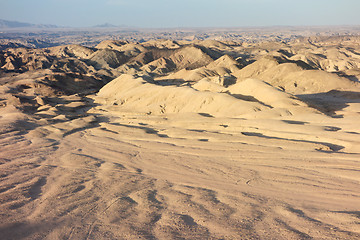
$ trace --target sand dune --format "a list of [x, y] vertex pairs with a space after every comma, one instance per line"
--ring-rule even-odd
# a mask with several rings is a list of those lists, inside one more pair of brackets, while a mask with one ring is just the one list
[[253, 97], [259, 101], [274, 108], [279, 107], [303, 106], [307, 107], [307, 105], [302, 102], [294, 96], [275, 88], [269, 84], [257, 79], [247, 79], [229, 87], [229, 91], [232, 95], [237, 94]]
[[227, 94], [223, 93], [198, 92], [187, 86], [182, 87], [172, 86], [162, 86], [151, 84], [143, 78], [136, 78], [130, 75], [121, 75], [119, 78], [115, 79], [101, 89], [97, 95], [96, 102], [112, 106], [118, 106], [122, 111], [139, 112], [150, 114], [178, 113], [189, 112], [205, 114], [214, 116], [238, 117], [242, 114], [246, 114], [259, 111], [264, 107], [255, 102], [250, 102], [238, 99]]
[[360, 100], [358, 42], [352, 38], [323, 38], [315, 37], [286, 43], [280, 42], [241, 43], [214, 41], [183, 41], [163, 40], [143, 42], [117, 41], [105, 41], [92, 48], [75, 45], [38, 49], [6, 49], [0, 53], [0, 238], [5, 239], [359, 239], [360, 165], [360, 130], [359, 126]]

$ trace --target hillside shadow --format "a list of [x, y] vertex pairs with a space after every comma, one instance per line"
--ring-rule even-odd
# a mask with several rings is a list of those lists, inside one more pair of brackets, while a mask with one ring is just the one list
[[273, 107], [259, 100], [254, 97], [249, 95], [235, 94], [228, 93], [229, 95], [238, 99], [250, 102], [256, 102], [269, 108], [273, 108]]
[[335, 113], [341, 111], [348, 107], [350, 103], [360, 103], [360, 92], [350, 91], [331, 90], [331, 91], [324, 93], [307, 94], [295, 95], [310, 106], [333, 118], [342, 118], [342, 115]]
[[255, 132], [241, 132], [241, 134], [245, 136], [258, 137], [268, 139], [281, 140], [285, 140], [293, 142], [307, 143], [318, 144], [326, 146], [330, 149], [332, 150], [330, 151], [319, 149], [315, 149], [318, 151], [329, 153], [337, 152], [345, 148], [344, 147], [344, 146], [339, 145], [326, 142], [305, 140], [295, 139], [284, 138], [269, 136], [265, 135], [261, 133]]
[[163, 80], [157, 80], [153, 82], [156, 84], [162, 86], [171, 86], [176, 85], [174, 86], [179, 86], [185, 83], [186, 83], [186, 81], [182, 79], [165, 79]]
[[159, 133], [159, 131], [153, 128], [141, 126], [131, 125], [127, 124], [115, 123], [111, 123], [108, 121], [106, 122], [112, 125], [118, 126], [131, 128], [144, 130], [145, 133], [149, 134], [153, 134], [159, 137], [164, 138], [169, 138], [169, 136], [168, 135]]

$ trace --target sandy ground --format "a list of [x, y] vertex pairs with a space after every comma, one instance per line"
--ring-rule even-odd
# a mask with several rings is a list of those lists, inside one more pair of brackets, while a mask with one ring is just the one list
[[311, 239], [356, 239], [360, 238], [359, 217], [360, 188], [359, 135], [358, 116], [344, 110], [344, 118], [302, 116], [301, 119], [276, 119], [216, 118], [193, 113], [171, 114], [156, 116], [117, 111], [99, 106], [89, 110], [89, 116], [59, 123], [39, 126], [26, 133], [12, 131], [1, 135], [1, 231], [3, 239]]

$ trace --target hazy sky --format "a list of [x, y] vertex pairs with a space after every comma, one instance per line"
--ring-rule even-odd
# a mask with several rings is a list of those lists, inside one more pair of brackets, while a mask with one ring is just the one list
[[360, 25], [360, 0], [0, 0], [0, 19], [11, 20], [41, 24], [53, 24], [65, 26], [84, 27], [106, 23], [142, 27], [221, 27], [254, 26], [293, 25]]

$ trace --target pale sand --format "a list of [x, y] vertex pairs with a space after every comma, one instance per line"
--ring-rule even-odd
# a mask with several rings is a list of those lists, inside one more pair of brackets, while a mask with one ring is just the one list
[[5, 236], [17, 238], [82, 239], [142, 239], [175, 239], [179, 238], [192, 239], [302, 239], [311, 237], [321, 239], [357, 239], [360, 235], [359, 227], [360, 175], [359, 126], [349, 112], [349, 119], [314, 118], [310, 117], [275, 119], [251, 119], [215, 118], [188, 113], [156, 116], [98, 109], [92, 111], [97, 118], [89, 117], [38, 128], [23, 136], [12, 133], [3, 134], [1, 139], [2, 149], [2, 202], [1, 209], [3, 222], [1, 232]]
[[[156, 85], [145, 76], [123, 75], [109, 83], [96, 94], [83, 98], [73, 95], [53, 99], [57, 103], [48, 105], [41, 103], [33, 118], [12, 106], [22, 104], [18, 98], [11, 99], [5, 85], [1, 91], [8, 100], [7, 105], [1, 108], [0, 169], [0, 231], [2, 239], [312, 239], [360, 239], [360, 131], [359, 120], [360, 105], [359, 88], [346, 80], [336, 87], [344, 89], [326, 94], [318, 92], [316, 100], [319, 105], [343, 106], [335, 109], [333, 117], [324, 114], [293, 95], [297, 91], [284, 92], [266, 83], [266, 72], [263, 77], [240, 80], [227, 88], [219, 85], [215, 86], [210, 77], [194, 85], [170, 86]], [[313, 94], [311, 87], [302, 81], [304, 93]], [[332, 75], [330, 84], [337, 84], [342, 78]], [[218, 64], [208, 65], [203, 58], [204, 68], [217, 68]], [[277, 81], [284, 81], [290, 77], [284, 73]], [[323, 72], [315, 89], [321, 88]], [[232, 59], [225, 58], [226, 63], [231, 65]]]

